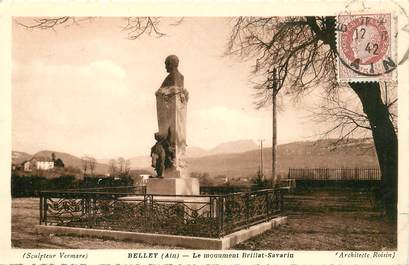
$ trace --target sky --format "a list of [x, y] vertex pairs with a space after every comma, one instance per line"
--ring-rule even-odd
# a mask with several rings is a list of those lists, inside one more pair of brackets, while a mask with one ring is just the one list
[[[185, 86], [190, 96], [187, 115], [187, 145], [209, 149], [220, 143], [244, 139], [265, 140], [265, 145], [271, 145], [271, 108], [255, 110], [250, 71], [251, 63], [236, 57], [223, 56], [231, 27], [227, 18], [187, 18], [178, 26], [170, 25], [174, 19], [161, 19], [160, 30], [167, 35], [160, 38], [153, 36], [144, 36], [136, 40], [129, 40], [122, 28], [127, 22], [121, 18], [97, 18], [75, 25], [64, 25], [52, 30], [28, 30], [14, 23], [13, 30], [12, 127], [12, 140], [13, 150], [35, 153], [44, 149], [70, 153], [77, 156], [90, 155], [97, 158], [130, 157], [149, 154], [150, 148], [154, 143], [153, 135], [157, 130], [155, 93], [166, 76], [164, 61], [167, 55], [176, 54], [180, 59], [179, 71], [185, 76]], [[307, 97], [302, 104], [284, 104], [278, 115], [278, 143], [316, 139], [320, 127], [309, 120], [307, 108], [314, 99]], [[30, 23], [32, 18], [14, 18], [21, 22]]]

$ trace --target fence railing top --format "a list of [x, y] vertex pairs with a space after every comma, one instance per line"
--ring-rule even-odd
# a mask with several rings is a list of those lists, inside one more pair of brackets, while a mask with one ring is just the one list
[[[111, 192], [105, 191], [107, 192], [97, 191], [83, 191], [65, 190], [44, 190], [39, 192], [41, 196], [41, 194], [68, 194], [93, 195], [91, 194], [100, 195], [98, 194], [103, 195], [135, 195], [135, 193], [125, 192]], [[141, 195], [143, 195], [142, 192]]]
[[225, 197], [235, 195], [248, 195], [273, 192], [281, 189], [279, 188], [269, 188], [271, 189], [266, 189], [251, 191], [245, 191], [235, 192], [224, 194], [209, 194], [203, 195], [205, 194], [195, 195], [186, 195], [164, 194], [157, 194], [141, 193], [127, 192], [105, 191], [100, 191], [78, 190], [45, 190], [39, 191], [40, 195], [64, 195], [64, 194], [68, 195], [91, 196], [96, 195], [96, 196], [100, 195], [111, 196], [109, 195], [116, 196], [145, 196], [160, 197], [158, 196], [165, 197], [181, 197], [192, 198], [197, 197], [201, 198], [210, 197]]
[[310, 168], [304, 167], [306, 168], [289, 168], [289, 170], [381, 170], [378, 168], [361, 168], [357, 167], [351, 168], [344, 167], [338, 168]]
[[97, 187], [87, 188], [67, 189], [65, 190], [75, 191], [79, 190], [83, 191], [87, 190], [91, 190], [108, 189], [129, 189], [142, 188], [146, 186], [114, 186], [112, 187]]

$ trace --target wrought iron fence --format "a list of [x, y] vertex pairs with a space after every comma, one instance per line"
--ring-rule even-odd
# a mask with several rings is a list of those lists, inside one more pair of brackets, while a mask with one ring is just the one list
[[247, 192], [252, 190], [252, 187], [250, 186], [227, 185], [226, 185], [222, 186], [200, 186], [200, 193], [204, 195], [207, 195], [212, 194], [210, 195], [217, 194], [225, 194], [241, 192]]
[[329, 181], [352, 180], [356, 181], [375, 180], [381, 180], [381, 171], [377, 168], [290, 168], [288, 174], [288, 179], [303, 180], [324, 180]]
[[251, 192], [242, 192], [219, 195], [167, 195], [137, 194], [124, 192], [74, 191], [40, 191], [40, 224], [47, 225], [78, 227], [126, 231], [169, 234], [209, 237], [219, 237], [271, 219], [280, 214], [283, 204], [282, 194], [279, 189], [267, 189]]
[[141, 186], [143, 185], [138, 186], [132, 185], [134, 186], [119, 186], [99, 187], [88, 188], [72, 189], [67, 189], [63, 191], [67, 191], [90, 192], [105, 192], [135, 194], [145, 194], [146, 192], [146, 186]]

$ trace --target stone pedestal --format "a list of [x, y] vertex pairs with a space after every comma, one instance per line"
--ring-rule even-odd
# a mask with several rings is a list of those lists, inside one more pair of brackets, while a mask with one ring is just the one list
[[146, 190], [147, 194], [151, 194], [182, 195], [200, 195], [200, 188], [198, 179], [188, 177], [190, 178], [153, 178], [148, 180], [146, 185]]

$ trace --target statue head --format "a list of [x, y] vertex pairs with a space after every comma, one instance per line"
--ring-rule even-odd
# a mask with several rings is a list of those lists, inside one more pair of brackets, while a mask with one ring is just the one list
[[162, 141], [164, 139], [163, 134], [162, 136], [159, 132], [155, 132], [157, 133], [154, 133], [154, 136], [155, 140], [160, 141]]
[[177, 56], [175, 55], [170, 55], [166, 57], [165, 61], [165, 65], [167, 72], [171, 72], [172, 70], [177, 69], [179, 62], [179, 60]]

